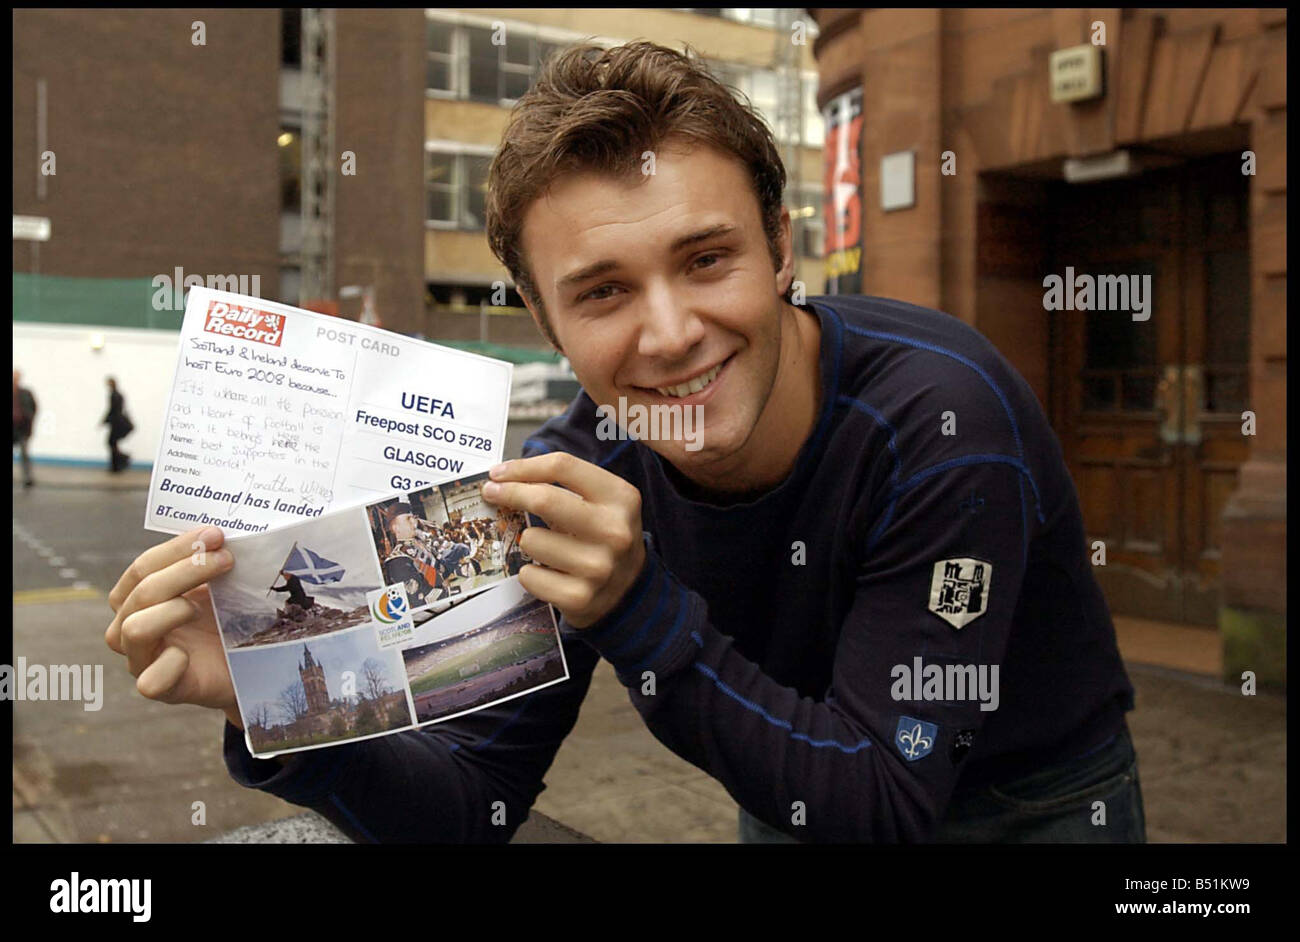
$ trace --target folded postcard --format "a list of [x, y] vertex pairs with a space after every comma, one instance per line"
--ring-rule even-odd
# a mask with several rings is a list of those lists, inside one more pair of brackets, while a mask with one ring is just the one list
[[502, 459], [510, 396], [512, 364], [419, 340], [377, 328], [256, 298], [199, 287], [189, 289], [175, 374], [146, 505], [145, 529], [178, 534], [204, 523], [220, 526], [231, 538], [309, 519], [395, 491], [405, 491], [487, 470]]
[[251, 754], [262, 757], [344, 743], [442, 721], [560, 682], [568, 677], [554, 611], [521, 588], [516, 573], [529, 560], [517, 547], [525, 515], [492, 507], [478, 493], [484, 473], [394, 495], [289, 526], [244, 536], [233, 542], [234, 568], [210, 582], [210, 591]]

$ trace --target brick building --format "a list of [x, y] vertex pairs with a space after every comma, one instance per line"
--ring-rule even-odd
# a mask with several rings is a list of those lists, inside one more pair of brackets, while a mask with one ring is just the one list
[[[51, 219], [49, 241], [14, 240], [14, 273], [146, 281], [181, 269], [184, 275], [257, 277], [261, 296], [297, 304], [300, 265], [298, 140], [302, 119], [296, 10], [74, 11], [27, 9], [14, 12], [13, 212]], [[335, 285], [374, 284], [378, 308], [417, 317], [423, 302], [421, 259], [422, 211], [419, 191], [422, 147], [423, 11], [337, 11], [335, 70], [337, 88], [334, 120], [337, 149], [355, 154], [356, 173], [335, 177]], [[85, 322], [136, 326], [136, 322], [87, 310]], [[64, 319], [26, 310], [15, 313], [22, 319]], [[45, 153], [53, 154], [55, 174], [41, 173]], [[138, 326], [166, 327], [171, 321], [152, 318]]]
[[186, 273], [259, 275], [263, 296], [278, 296], [278, 167], [274, 141], [278, 131], [279, 11], [94, 11], [20, 9], [13, 12], [13, 213], [50, 218], [52, 234], [47, 242], [14, 239], [14, 273], [143, 280], [182, 267]]
[[[1090, 544], [1104, 543], [1107, 563], [1096, 570], [1114, 613], [1219, 629], [1228, 679], [1252, 669], [1263, 680], [1285, 683], [1286, 259], [1286, 13], [1266, 10], [945, 10], [814, 9], [820, 106], [860, 93], [859, 157], [844, 173], [859, 177], [853, 242], [861, 257], [861, 290], [947, 310], [987, 335], [1034, 386], [1061, 440], [1079, 493]], [[1150, 276], [1149, 316], [1048, 309], [1046, 277]], [[1091, 98], [1052, 100], [1052, 53], [1067, 50], [1076, 64], [1092, 57], [1098, 46], [1101, 82]], [[845, 222], [831, 219], [827, 241]]]

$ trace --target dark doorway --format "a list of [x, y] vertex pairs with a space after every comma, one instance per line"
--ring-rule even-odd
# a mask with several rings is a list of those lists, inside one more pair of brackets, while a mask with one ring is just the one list
[[1250, 315], [1249, 178], [1242, 174], [1239, 155], [1203, 159], [1125, 179], [1080, 185], [1053, 183], [1050, 187], [1050, 273], [1108, 276], [1151, 276], [1150, 319], [1136, 321], [1128, 311], [1052, 311], [1052, 418], [1078, 489], [1088, 542], [1104, 541], [1107, 563], [1094, 569], [1114, 613], [1214, 626], [1218, 615], [1221, 513], [1249, 450], [1242, 432], [1242, 411], [1247, 409]]

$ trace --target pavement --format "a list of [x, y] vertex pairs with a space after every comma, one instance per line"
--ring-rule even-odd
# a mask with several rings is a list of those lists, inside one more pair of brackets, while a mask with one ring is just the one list
[[[32, 664], [85, 664], [102, 666], [102, 709], [86, 710], [81, 702], [27, 701], [13, 703], [13, 842], [316, 842], [341, 838], [324, 819], [269, 796], [230, 781], [220, 755], [221, 715], [196, 707], [160, 705], [139, 696], [123, 663], [104, 646], [103, 633], [111, 618], [106, 593], [132, 558], [166, 536], [142, 529], [148, 472], [113, 475], [91, 469], [38, 467], [36, 488], [14, 488], [14, 655]], [[1127, 667], [1137, 691], [1137, 708], [1128, 716], [1137, 749], [1150, 840], [1157, 842], [1285, 842], [1286, 838], [1286, 699], [1267, 691], [1250, 696], [1216, 678], [1212, 632], [1193, 637], [1138, 623], [1120, 631]], [[574, 731], [562, 745], [529, 820], [516, 834], [516, 843], [561, 841], [730, 843], [736, 840], [736, 805], [720, 784], [667, 750], [647, 731], [606, 662], [600, 663]]]

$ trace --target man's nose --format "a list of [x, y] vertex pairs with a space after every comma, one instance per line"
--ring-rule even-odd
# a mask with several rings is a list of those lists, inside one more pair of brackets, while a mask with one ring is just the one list
[[638, 343], [638, 353], [643, 356], [669, 360], [684, 358], [704, 337], [704, 326], [699, 317], [666, 286], [652, 286], [647, 292]]

